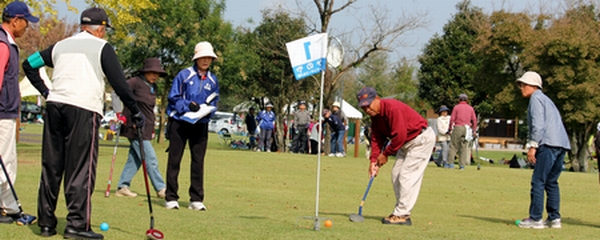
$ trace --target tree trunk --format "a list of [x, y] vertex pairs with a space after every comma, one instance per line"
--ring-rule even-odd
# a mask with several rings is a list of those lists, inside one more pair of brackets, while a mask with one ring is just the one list
[[569, 154], [569, 157], [573, 171], [578, 172], [587, 172], [589, 168], [588, 163], [588, 159], [590, 155], [589, 150], [587, 146], [586, 135], [588, 134], [582, 133], [573, 133], [571, 137], [571, 150]]

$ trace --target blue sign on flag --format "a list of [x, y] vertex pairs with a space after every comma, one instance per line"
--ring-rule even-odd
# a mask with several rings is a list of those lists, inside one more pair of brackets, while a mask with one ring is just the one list
[[327, 43], [328, 39], [326, 32], [321, 34], [314, 35], [293, 41], [286, 44], [291, 63], [296, 80], [299, 80], [326, 70]]

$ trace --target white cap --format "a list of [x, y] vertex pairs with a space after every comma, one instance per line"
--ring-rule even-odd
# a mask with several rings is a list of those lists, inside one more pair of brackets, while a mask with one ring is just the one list
[[200, 42], [195, 46], [194, 55], [192, 60], [194, 61], [199, 58], [204, 57], [211, 57], [215, 59], [217, 59], [218, 58], [214, 52], [212, 45], [208, 42], [204, 41], [205, 42]]
[[339, 108], [340, 106], [340, 102], [336, 101], [332, 104], [332, 106], [337, 107]]
[[537, 73], [532, 71], [529, 71], [525, 73], [521, 78], [517, 79], [517, 82], [521, 82], [528, 85], [535, 86], [540, 87], [538, 88], [542, 89], [542, 80], [541, 76]]

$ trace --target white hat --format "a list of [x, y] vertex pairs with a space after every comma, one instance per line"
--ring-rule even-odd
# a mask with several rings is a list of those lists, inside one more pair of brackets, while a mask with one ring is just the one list
[[332, 106], [340, 108], [340, 102], [336, 101], [332, 104]]
[[523, 75], [521, 78], [517, 79], [517, 82], [521, 82], [525, 84], [533, 86], [538, 86], [541, 90], [542, 88], [542, 80], [541, 76], [537, 73], [532, 71], [529, 71], [524, 74]]
[[274, 106], [270, 103], [269, 103], [266, 105], [266, 108], [272, 107], [271, 108]]
[[211, 57], [215, 59], [217, 59], [218, 58], [214, 52], [213, 49], [212, 45], [208, 42], [204, 41], [203, 42], [199, 42], [195, 47], [193, 59], [192, 60], [194, 61], [199, 58], [204, 57]]

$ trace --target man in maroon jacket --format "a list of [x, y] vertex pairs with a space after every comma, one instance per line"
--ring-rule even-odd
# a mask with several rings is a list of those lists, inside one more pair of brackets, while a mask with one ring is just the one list
[[470, 142], [476, 134], [477, 121], [473, 107], [472, 107], [467, 103], [468, 99], [467, 95], [463, 93], [459, 95], [459, 103], [453, 108], [450, 121], [449, 132], [451, 132], [451, 142], [448, 160], [449, 162], [453, 163], [456, 155], [458, 152], [460, 169], [463, 170], [465, 165], [470, 165], [470, 153], [469, 144]]
[[[371, 146], [372, 150], [370, 156], [369, 177], [377, 176], [380, 167], [387, 163], [389, 155], [396, 154], [396, 159], [392, 171], [392, 181], [396, 199], [396, 203], [393, 213], [387, 217], [382, 219], [382, 224], [390, 224], [411, 225], [411, 211], [417, 200], [424, 173], [434, 148], [436, 137], [434, 132], [428, 125], [427, 121], [413, 109], [407, 105], [395, 99], [381, 99], [373, 88], [367, 86], [358, 92], [357, 97], [360, 106], [371, 118]], [[389, 138], [390, 142], [387, 147], [383, 145]]]

